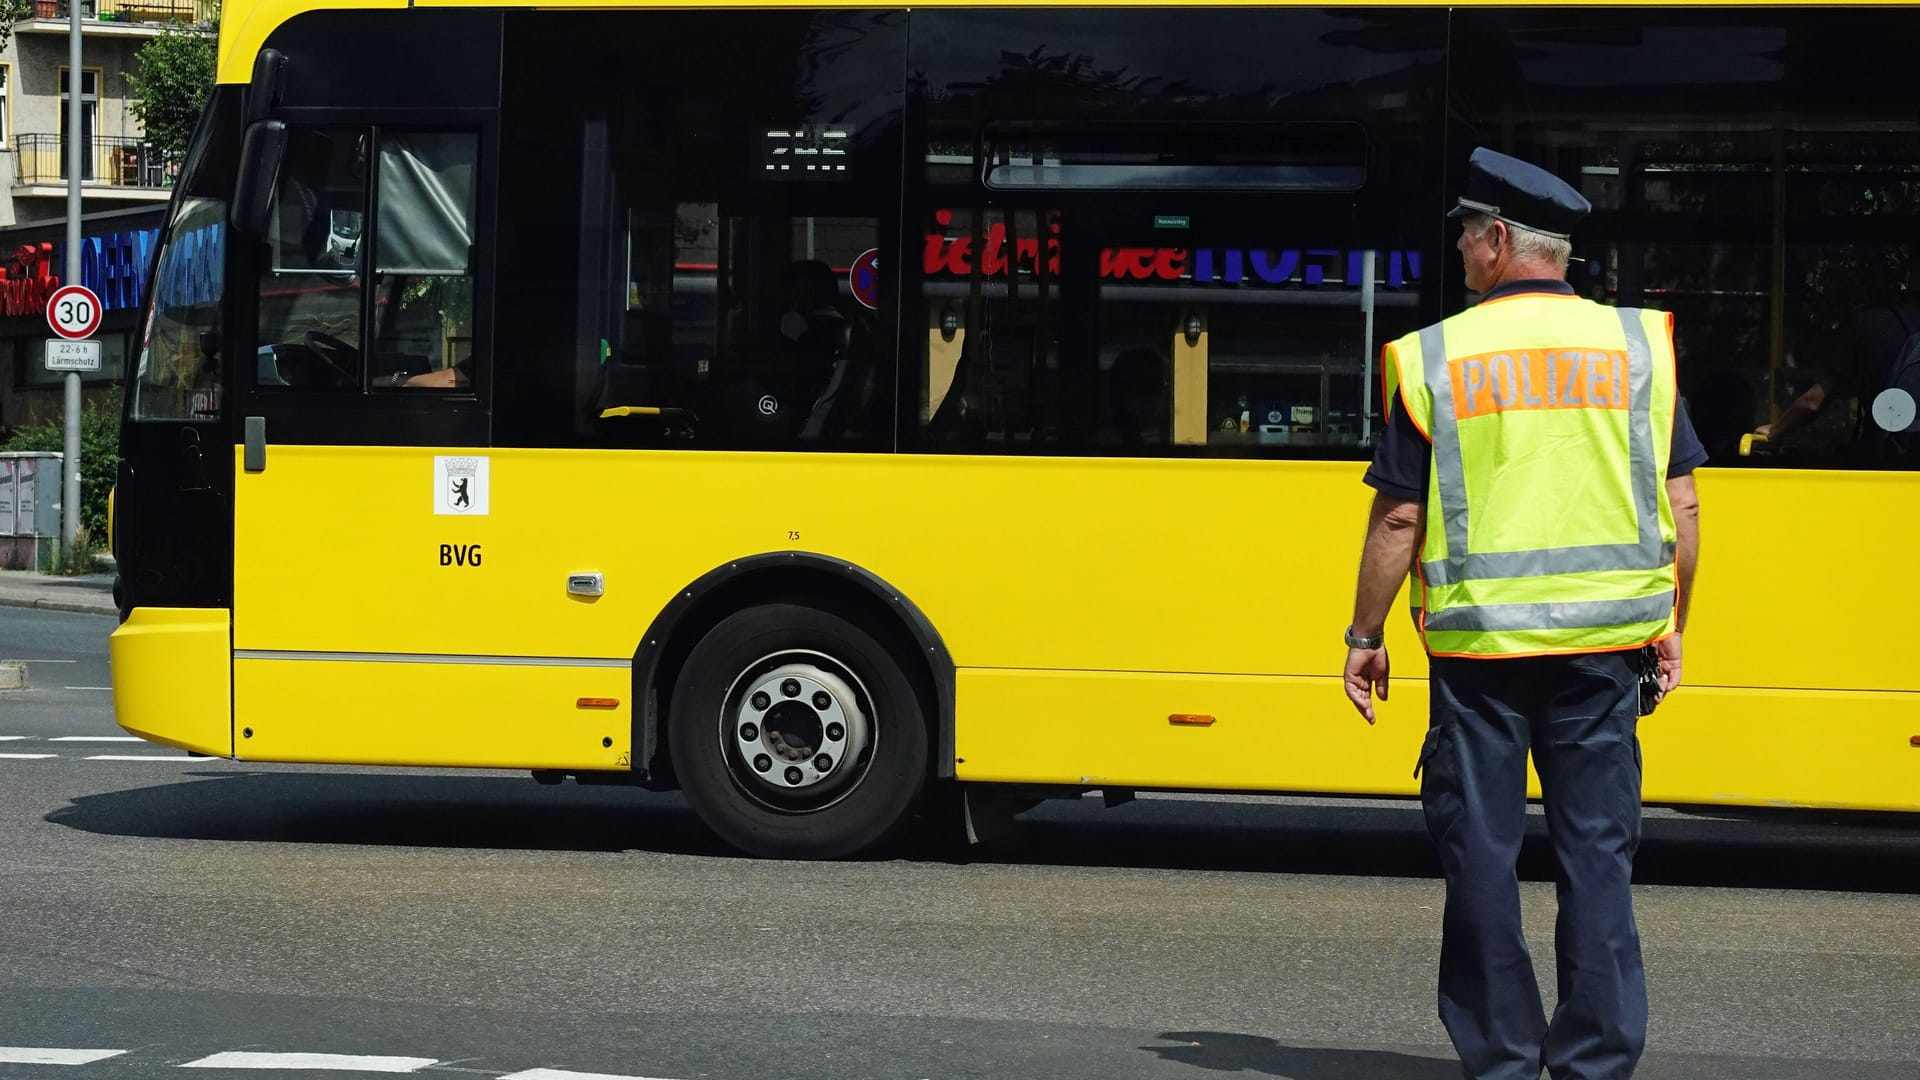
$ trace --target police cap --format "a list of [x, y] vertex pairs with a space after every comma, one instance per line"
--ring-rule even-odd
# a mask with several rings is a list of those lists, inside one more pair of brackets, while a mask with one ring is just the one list
[[1568, 239], [1574, 227], [1591, 212], [1591, 204], [1577, 190], [1548, 171], [1523, 161], [1483, 147], [1475, 149], [1470, 158], [1466, 191], [1448, 217], [1462, 217], [1483, 214], [1555, 239]]

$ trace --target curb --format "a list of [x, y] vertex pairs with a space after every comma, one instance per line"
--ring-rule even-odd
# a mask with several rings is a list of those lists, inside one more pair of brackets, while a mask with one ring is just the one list
[[101, 615], [118, 615], [118, 609], [110, 601], [103, 603], [89, 603], [73, 601], [48, 599], [30, 599], [0, 595], [0, 607], [11, 607], [44, 610], [71, 613]]
[[25, 663], [16, 661], [0, 661], [0, 690], [28, 689], [28, 671]]

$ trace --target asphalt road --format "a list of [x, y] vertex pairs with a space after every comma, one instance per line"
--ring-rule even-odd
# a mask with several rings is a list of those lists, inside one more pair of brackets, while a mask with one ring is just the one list
[[[1108, 811], [1097, 798], [1036, 809], [1006, 841], [958, 853], [923, 843], [882, 859], [830, 864], [771, 863], [733, 857], [705, 835], [677, 797], [613, 788], [541, 787], [520, 775], [260, 766], [185, 758], [165, 748], [54, 740], [115, 735], [104, 674], [106, 618], [0, 609], [0, 658], [32, 660], [33, 690], [0, 692], [0, 751], [54, 755], [0, 759], [0, 1077], [73, 1079], [226, 1075], [218, 1066], [297, 1064], [219, 1054], [336, 1053], [279, 1076], [362, 1076], [367, 1069], [557, 1080], [587, 1074], [673, 1078], [1177, 1078], [1236, 1072], [1301, 1080], [1448, 1080], [1459, 1075], [1433, 1013], [1441, 892], [1416, 808], [1392, 802], [1150, 798]], [[1913, 1080], [1920, 1063], [1920, 822], [1823, 815], [1716, 817], [1652, 811], [1639, 863], [1637, 900], [1653, 998], [1651, 1046], [1639, 1076], [1653, 1080]], [[1551, 1002], [1552, 887], [1538, 823], [1521, 867], [1536, 961]], [[21, 1064], [56, 1050], [120, 1051], [86, 1064]]]

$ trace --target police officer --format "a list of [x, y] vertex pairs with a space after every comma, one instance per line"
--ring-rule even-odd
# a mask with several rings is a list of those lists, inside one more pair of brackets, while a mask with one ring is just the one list
[[[1388, 344], [1382, 362], [1390, 420], [1365, 481], [1376, 490], [1361, 566], [1344, 678], [1348, 697], [1371, 724], [1374, 696], [1389, 696], [1384, 621], [1410, 565], [1415, 624], [1431, 659], [1431, 723], [1414, 772], [1447, 884], [1439, 978], [1439, 1013], [1470, 1079], [1504, 1080], [1613, 1080], [1630, 1077], [1644, 1047], [1648, 1005], [1629, 880], [1640, 832], [1639, 655], [1656, 642], [1659, 698], [1680, 685], [1681, 645], [1696, 550], [1698, 505], [1690, 474], [1706, 457], [1678, 400], [1670, 318], [1662, 312], [1608, 307], [1578, 297], [1564, 280], [1572, 230], [1591, 210], [1580, 193], [1542, 169], [1482, 147], [1471, 156], [1466, 193], [1448, 216], [1463, 219], [1458, 247], [1478, 306]], [[1529, 749], [1540, 778], [1557, 872], [1557, 1007], [1546, 1018], [1522, 931], [1515, 865], [1523, 837]]]

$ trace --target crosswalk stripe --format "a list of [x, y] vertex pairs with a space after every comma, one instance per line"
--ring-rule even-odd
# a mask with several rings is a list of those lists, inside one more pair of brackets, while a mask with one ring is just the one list
[[127, 1051], [118, 1049], [83, 1049], [28, 1047], [0, 1047], [0, 1063], [9, 1064], [44, 1065], [85, 1065], [127, 1053]]
[[529, 1068], [524, 1072], [514, 1072], [508, 1076], [501, 1076], [500, 1080], [661, 1080], [656, 1076], [625, 1076], [616, 1072], [573, 1072], [564, 1068]]
[[618, 1074], [591, 1073], [543, 1068], [536, 1068], [501, 1077], [500, 1080], [660, 1080], [660, 1078], [641, 1077]]
[[183, 1064], [182, 1068], [251, 1069], [296, 1069], [404, 1073], [410, 1073], [435, 1063], [437, 1059], [427, 1058], [288, 1052], [223, 1052]]

